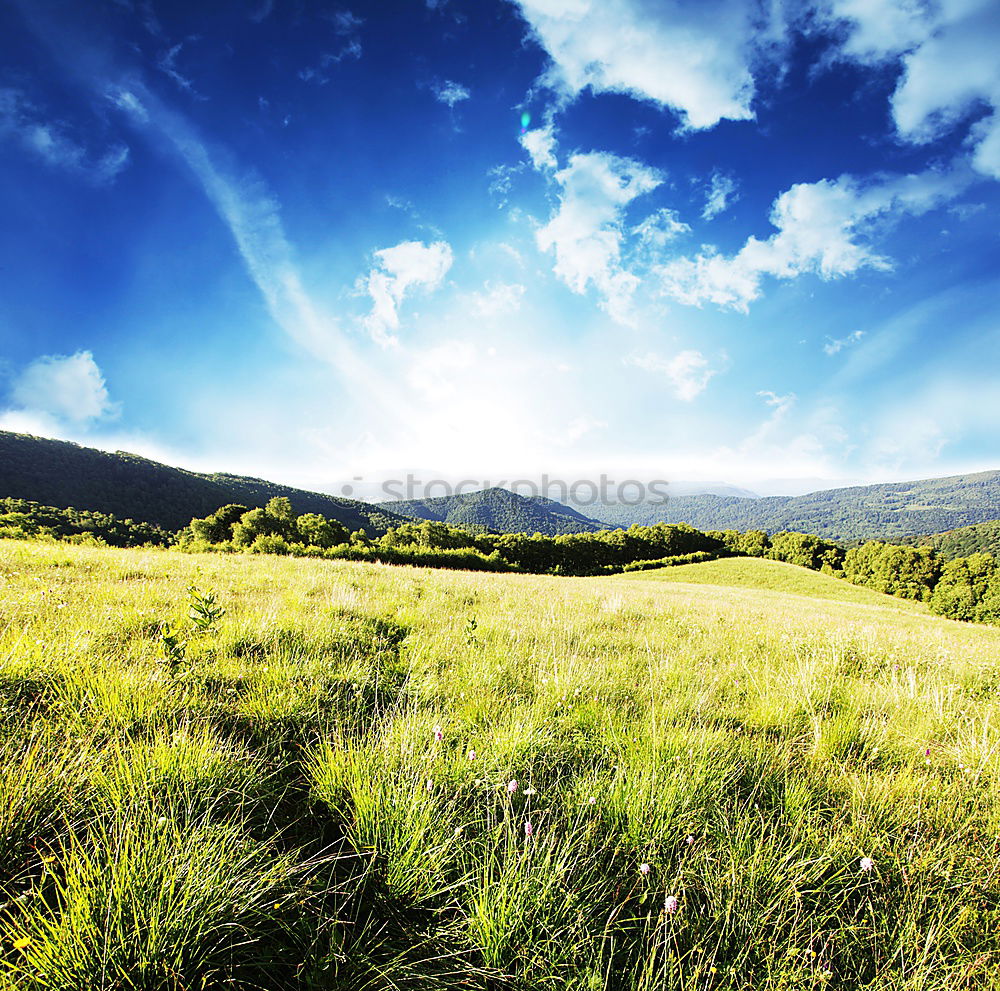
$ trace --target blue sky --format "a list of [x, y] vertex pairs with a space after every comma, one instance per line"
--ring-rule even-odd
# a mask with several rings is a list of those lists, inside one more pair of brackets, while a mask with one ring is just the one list
[[915, 477], [1000, 467], [1000, 234], [1000, 8], [987, 0], [700, 0], [420, 0], [340, 3], [15, 0], [0, 12], [0, 427], [130, 450], [194, 468], [237, 471], [335, 491], [342, 480], [419, 471], [492, 480], [511, 472], [725, 480], [762, 491], [797, 491], [842, 481]]

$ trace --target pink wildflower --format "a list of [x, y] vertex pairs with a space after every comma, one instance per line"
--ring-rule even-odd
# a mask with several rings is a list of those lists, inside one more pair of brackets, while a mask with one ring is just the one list
[[534, 830], [533, 826], [528, 820], [524, 824], [524, 832], [526, 837], [528, 838], [532, 837]]
[[679, 901], [676, 896], [670, 895], [665, 899], [664, 906], [666, 912], [671, 913], [675, 913], [679, 907]]
[[512, 794], [517, 791], [518, 787], [518, 782], [512, 778], [507, 784], [506, 788], [508, 793]]
[[639, 867], [640, 874], [647, 875], [651, 872], [651, 867], [649, 863], [642, 863]]
[[862, 857], [860, 860], [860, 868], [862, 872], [870, 872], [874, 866], [874, 861], [869, 857]]
[[434, 738], [437, 742], [441, 742], [443, 739], [443, 733], [442, 728], [438, 725], [433, 728], [433, 734]]

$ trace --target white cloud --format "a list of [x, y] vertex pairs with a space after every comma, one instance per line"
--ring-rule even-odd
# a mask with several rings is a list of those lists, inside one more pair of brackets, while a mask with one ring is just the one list
[[869, 244], [872, 222], [885, 218], [920, 214], [959, 194], [969, 182], [966, 172], [932, 172], [878, 179], [868, 185], [850, 176], [795, 185], [775, 199], [769, 219], [778, 232], [763, 241], [751, 236], [736, 255], [727, 257], [708, 249], [693, 258], [679, 258], [659, 268], [665, 293], [683, 304], [699, 306], [706, 302], [744, 312], [760, 295], [764, 276], [787, 279], [811, 272], [826, 280], [846, 276], [866, 267], [885, 270], [891, 268], [890, 260], [878, 254]]
[[704, 208], [701, 215], [704, 220], [710, 220], [723, 212], [738, 198], [736, 194], [737, 188], [736, 182], [733, 178], [715, 170], [712, 174]]
[[927, 38], [932, 28], [929, 6], [919, 0], [829, 0], [818, 6], [818, 12], [823, 22], [846, 22], [848, 33], [841, 46], [842, 53], [850, 58], [868, 62], [880, 61], [897, 55], [916, 46]]
[[642, 355], [634, 355], [624, 359], [625, 364], [640, 368], [653, 373], [665, 376], [674, 395], [682, 401], [690, 402], [705, 390], [711, 378], [719, 371], [710, 367], [708, 360], [700, 351], [686, 348], [668, 359], [652, 352]]
[[657, 252], [661, 250], [669, 243], [678, 237], [691, 231], [691, 227], [680, 220], [676, 211], [668, 208], [662, 208], [647, 217], [640, 223], [631, 229], [631, 233], [639, 238], [640, 244], [644, 247]]
[[826, 342], [823, 346], [823, 352], [829, 356], [835, 355], [845, 348], [861, 340], [864, 336], [865, 331], [859, 330], [855, 330], [844, 338], [838, 339], [827, 338]]
[[970, 130], [969, 141], [973, 148], [973, 164], [983, 174], [1000, 179], [1000, 62], [995, 55], [1000, 47], [1000, 7], [992, 0], [946, 0], [932, 5], [913, 0], [828, 0], [827, 17], [845, 22], [850, 30], [840, 49], [843, 55], [866, 64], [901, 57], [903, 71], [892, 99], [892, 111], [898, 134], [912, 143], [927, 143], [942, 137], [970, 115], [985, 107], [988, 111]]
[[470, 301], [471, 307], [476, 314], [489, 319], [519, 310], [526, 290], [526, 286], [515, 283], [497, 283], [487, 280], [482, 291], [471, 294]]
[[103, 376], [90, 351], [80, 351], [70, 356], [43, 356], [28, 365], [12, 384], [10, 398], [19, 413], [81, 425], [115, 415], [119, 408], [110, 399]]
[[606, 153], [592, 152], [571, 156], [568, 166], [554, 175], [554, 180], [561, 188], [559, 209], [549, 222], [536, 232], [536, 239], [541, 251], [555, 250], [555, 274], [576, 293], [583, 294], [592, 285], [602, 297], [602, 306], [615, 321], [629, 323], [631, 298], [639, 280], [621, 267], [623, 209], [633, 200], [657, 187], [663, 181], [659, 172], [631, 159], [622, 158]]
[[523, 133], [519, 139], [521, 145], [528, 153], [536, 170], [541, 171], [548, 169], [555, 169], [558, 163], [555, 154], [556, 143], [551, 125], [544, 128], [537, 128]]
[[458, 103], [469, 99], [471, 95], [469, 89], [454, 81], [446, 80], [442, 82], [435, 82], [432, 87], [436, 100], [452, 108]]
[[954, 2], [943, 5], [946, 11], [955, 15], [953, 19], [947, 15], [935, 34], [904, 59], [904, 76], [892, 99], [892, 109], [897, 128], [903, 137], [914, 142], [928, 142], [949, 131], [959, 120], [983, 103], [992, 111], [974, 125], [970, 138], [974, 146], [973, 163], [980, 172], [1000, 180], [1000, 60], [996, 57], [1000, 46], [1000, 10], [995, 3], [973, 2], [961, 4]]
[[769, 26], [758, 5], [741, 0], [702, 0], [698, 3], [665, 0], [518, 0], [522, 15], [554, 62], [551, 81], [572, 97], [585, 89], [622, 93], [675, 110], [684, 127], [699, 129], [713, 127], [720, 119], [745, 120], [752, 117], [754, 37], [769, 40]]
[[783, 395], [778, 394], [770, 390], [761, 390], [757, 392], [757, 396], [763, 399], [766, 404], [774, 409], [773, 417], [784, 416], [792, 407], [797, 401], [798, 396], [794, 393], [790, 393]]
[[61, 122], [44, 120], [36, 107], [18, 89], [0, 88], [0, 137], [13, 140], [29, 153], [49, 166], [75, 174], [97, 185], [109, 185], [128, 164], [129, 150], [125, 144], [115, 143], [100, 155], [93, 155], [71, 133], [69, 127]]
[[442, 241], [426, 244], [414, 241], [408, 241], [375, 252], [376, 263], [368, 276], [367, 289], [373, 300], [372, 310], [364, 322], [373, 339], [384, 347], [398, 342], [392, 331], [399, 328], [399, 307], [405, 295], [413, 288], [433, 289], [440, 285], [453, 262], [453, 255], [449, 245]]

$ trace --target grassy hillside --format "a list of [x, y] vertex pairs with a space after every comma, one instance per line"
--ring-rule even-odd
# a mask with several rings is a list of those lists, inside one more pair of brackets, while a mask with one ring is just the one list
[[869, 604], [631, 577], [580, 579], [478, 574], [287, 559], [99, 549], [7, 541], [0, 545], [0, 987], [7, 991], [143, 988], [420, 989], [600, 989], [610, 991], [785, 991], [826, 988], [910, 991], [1000, 988], [1000, 904], [997, 875], [1000, 823], [1000, 630], [947, 622], [881, 598]]
[[838, 540], [866, 538], [895, 538], [936, 532], [1000, 518], [1000, 471], [990, 471], [970, 475], [827, 490], [796, 497], [743, 498], [712, 495], [678, 496], [661, 505], [605, 505], [593, 507], [593, 514], [613, 526], [627, 526], [633, 523], [686, 522], [700, 529], [762, 529], [772, 533], [783, 530], [795, 530]]
[[975, 553], [986, 552], [1000, 559], [1000, 521], [994, 520], [927, 536], [909, 538], [902, 542], [915, 546], [929, 546], [934, 548], [949, 560]]
[[726, 558], [703, 563], [684, 565], [637, 573], [633, 576], [641, 580], [701, 585], [709, 585], [795, 595], [862, 605], [870, 605], [882, 609], [898, 609], [906, 611], [924, 611], [926, 607], [913, 601], [900, 599], [814, 571], [790, 564], [761, 558]]
[[350, 530], [365, 529], [373, 535], [405, 521], [391, 512], [370, 504], [297, 489], [258, 479], [225, 474], [205, 475], [164, 465], [126, 452], [108, 453], [66, 442], [0, 431], [0, 497], [30, 500], [48, 506], [96, 511], [177, 530], [194, 518], [206, 516], [225, 504], [239, 503], [252, 507], [264, 506], [274, 496], [287, 496], [297, 513], [318, 513], [341, 523]]
[[380, 505], [392, 512], [457, 526], [468, 526], [506, 533], [540, 533], [551, 536], [560, 534], [594, 532], [606, 528], [605, 524], [586, 517], [575, 510], [549, 499], [524, 497], [501, 488], [494, 487], [478, 492], [419, 500], [388, 502]]

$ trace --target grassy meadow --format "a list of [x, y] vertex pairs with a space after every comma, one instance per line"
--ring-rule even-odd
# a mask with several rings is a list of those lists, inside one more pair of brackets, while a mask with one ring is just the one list
[[263, 556], [196, 555], [0, 540], [0, 990], [61, 991], [88, 989], [574, 989], [578, 991], [785, 991], [826, 988], [925, 991], [1000, 987], [1000, 629], [935, 619], [923, 607], [769, 560], [732, 560], [608, 578], [562, 578], [444, 571]]
[[644, 572], [634, 572], [629, 576], [640, 580], [716, 586], [747, 589], [757, 592], [774, 592], [876, 607], [878, 609], [895, 609], [905, 612], [926, 612], [926, 606], [913, 600], [888, 596], [869, 588], [795, 565], [764, 558], [730, 557], [697, 564], [685, 564]]

